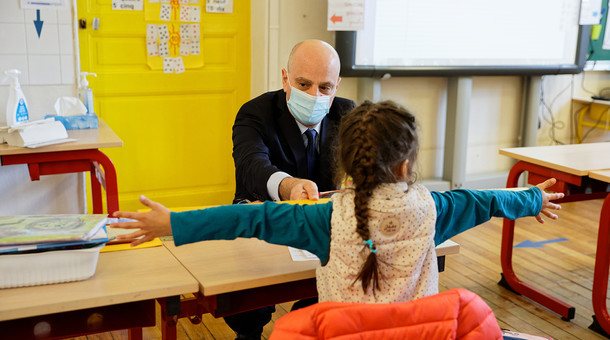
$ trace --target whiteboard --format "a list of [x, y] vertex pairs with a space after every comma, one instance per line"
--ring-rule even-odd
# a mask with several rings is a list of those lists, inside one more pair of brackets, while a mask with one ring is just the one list
[[445, 75], [466, 74], [475, 75], [580, 73], [584, 65], [590, 27], [578, 25], [581, 0], [400, 0], [365, 0], [364, 29], [358, 32], [336, 32], [336, 46], [342, 61], [341, 76], [424, 75]]

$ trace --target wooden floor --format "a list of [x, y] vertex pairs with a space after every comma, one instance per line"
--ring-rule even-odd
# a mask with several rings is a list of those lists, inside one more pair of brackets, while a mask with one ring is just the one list
[[[440, 291], [458, 287], [469, 289], [483, 298], [494, 311], [500, 327], [535, 335], [551, 337], [556, 340], [583, 339], [607, 339], [588, 329], [593, 316], [591, 296], [595, 250], [601, 200], [592, 201], [562, 204], [559, 221], [547, 220], [545, 224], [539, 224], [532, 218], [518, 220], [515, 232], [515, 244], [525, 240], [540, 241], [565, 238], [569, 241], [545, 244], [542, 248], [514, 248], [514, 268], [520, 279], [538, 287], [543, 287], [551, 294], [576, 307], [576, 317], [569, 322], [564, 321], [557, 315], [523, 297], [516, 295], [496, 283], [500, 280], [500, 241], [502, 219], [496, 219], [462, 234], [452, 239], [461, 245], [460, 254], [447, 256], [446, 270], [440, 274]], [[234, 339], [234, 334], [223, 321], [207, 315], [201, 324], [194, 325], [184, 318], [178, 322], [178, 339]], [[127, 339], [127, 331], [118, 331], [72, 339]], [[160, 339], [160, 332], [156, 327], [144, 328], [143, 339]], [[274, 320], [285, 314], [290, 309], [291, 303], [278, 305]], [[265, 327], [264, 337], [268, 338], [273, 328], [273, 321]]]

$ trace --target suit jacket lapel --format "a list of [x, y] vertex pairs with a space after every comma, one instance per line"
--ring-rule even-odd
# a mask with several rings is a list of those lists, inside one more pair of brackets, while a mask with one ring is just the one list
[[278, 118], [278, 122], [279, 128], [278, 135], [281, 135], [287, 141], [288, 145], [296, 164], [297, 172], [296, 174], [290, 174], [296, 177], [303, 178], [307, 178], [307, 167], [306, 152], [300, 130], [294, 118], [287, 107], [285, 93], [283, 96], [279, 96], [279, 100], [277, 104], [280, 110], [280, 115]]
[[332, 138], [328, 138], [328, 135], [330, 127], [328, 116], [322, 120], [320, 127], [319, 158], [319, 186], [328, 186], [332, 185], [332, 176], [334, 164], [333, 163], [333, 147], [331, 142]]

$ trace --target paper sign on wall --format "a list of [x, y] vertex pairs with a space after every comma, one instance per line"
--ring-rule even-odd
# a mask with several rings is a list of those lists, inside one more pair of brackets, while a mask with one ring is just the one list
[[581, 25], [595, 25], [600, 24], [602, 17], [602, 0], [582, 0], [581, 5], [579, 23]]
[[206, 12], [211, 13], [233, 13], [233, 0], [206, 0]]
[[364, 29], [364, 0], [328, 0], [327, 25], [327, 30], [332, 31], [351, 31]]
[[21, 9], [40, 9], [45, 8], [62, 9], [66, 9], [71, 8], [67, 5], [69, 4], [68, 0], [21, 0]]
[[173, 0], [169, 3], [164, 3], [170, 0], [160, 0], [156, 3], [149, 0], [145, 7], [146, 31], [147, 64], [154, 70], [161, 70], [165, 73], [183, 73], [187, 68], [197, 68], [203, 66], [203, 57], [201, 53], [201, 30], [200, 23], [202, 6], [197, 5], [198, 0]]
[[112, 0], [112, 9], [115, 10], [127, 10], [142, 11], [143, 9], [143, 0]]

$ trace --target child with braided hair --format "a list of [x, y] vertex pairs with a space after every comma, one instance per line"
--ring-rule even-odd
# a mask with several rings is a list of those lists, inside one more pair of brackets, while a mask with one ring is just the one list
[[145, 212], [114, 212], [115, 217], [135, 219], [135, 222], [113, 223], [111, 227], [137, 229], [132, 233], [118, 237], [124, 239], [139, 238], [132, 242], [134, 246], [160, 236], [173, 235], [176, 246], [206, 240], [230, 240], [240, 237], [261, 239], [274, 244], [286, 245], [312, 252], [320, 258], [321, 265], [316, 272], [319, 300], [326, 301], [381, 303], [406, 301], [438, 293], [438, 273], [435, 246], [462, 232], [487, 221], [492, 217], [517, 218], [534, 215], [540, 223], [544, 222], [541, 214], [555, 220], [557, 216], [549, 210], [559, 210], [560, 206], [549, 201], [564, 197], [562, 193], [546, 193], [545, 189], [555, 184], [555, 179], [550, 179], [527, 190], [518, 191], [496, 190], [455, 190], [444, 192], [429, 192], [424, 186], [415, 184], [414, 166], [419, 146], [415, 117], [405, 109], [390, 101], [374, 103], [366, 101], [343, 118], [339, 130], [337, 159], [342, 181], [351, 182], [342, 192], [334, 194], [329, 203], [294, 205], [271, 202], [248, 205], [229, 205], [184, 212], [172, 212], [162, 205], [141, 196], [140, 201], [152, 210]]

